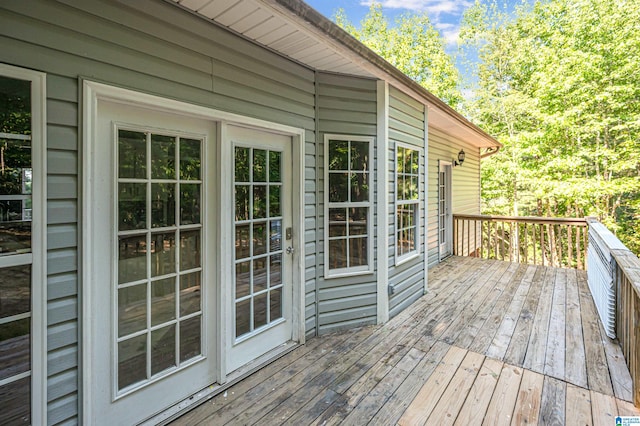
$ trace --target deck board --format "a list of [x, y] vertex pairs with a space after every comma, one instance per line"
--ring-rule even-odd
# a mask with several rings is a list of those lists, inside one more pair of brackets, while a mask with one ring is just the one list
[[540, 266], [523, 266], [500, 261], [453, 257], [429, 271], [429, 293], [383, 325], [365, 327], [314, 338], [175, 420], [176, 425], [222, 424], [291, 425], [384, 425], [457, 424], [461, 425], [556, 424], [611, 424], [616, 415], [638, 416], [640, 412], [631, 402], [631, 381], [620, 347], [604, 335], [583, 271], [563, 270]]

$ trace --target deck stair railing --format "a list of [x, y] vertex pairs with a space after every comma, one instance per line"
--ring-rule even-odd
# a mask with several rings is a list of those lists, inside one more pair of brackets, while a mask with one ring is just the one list
[[586, 269], [586, 254], [588, 242], [587, 222], [585, 218], [559, 218], [475, 215], [457, 214], [453, 215], [454, 229], [453, 242], [455, 255], [503, 260], [513, 262], [569, 268]]

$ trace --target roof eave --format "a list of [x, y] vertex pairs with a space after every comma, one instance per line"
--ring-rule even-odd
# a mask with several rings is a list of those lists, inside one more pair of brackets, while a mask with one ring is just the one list
[[271, 5], [283, 12], [288, 11], [309, 24], [316, 30], [316, 35], [322, 35], [326, 41], [336, 41], [344, 48], [357, 55], [363, 60], [374, 66], [377, 70], [371, 70], [379, 77], [396, 84], [416, 94], [420, 99], [431, 107], [444, 112], [458, 123], [484, 140], [484, 146], [502, 147], [502, 144], [480, 128], [472, 123], [460, 113], [423, 87], [355, 38], [336, 24], [302, 1], [296, 0], [262, 0], [263, 2]]

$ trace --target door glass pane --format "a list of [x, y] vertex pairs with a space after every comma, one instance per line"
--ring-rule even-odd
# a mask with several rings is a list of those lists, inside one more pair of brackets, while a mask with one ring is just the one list
[[176, 318], [176, 302], [175, 277], [152, 282], [151, 287], [151, 325], [153, 326], [161, 324]]
[[266, 198], [267, 187], [262, 185], [258, 186], [253, 186], [253, 218], [256, 219], [267, 218], [267, 196]]
[[147, 375], [146, 370], [147, 336], [145, 334], [118, 343], [118, 388], [122, 389], [128, 386], [145, 380]]
[[[237, 338], [269, 325], [272, 320], [282, 317], [280, 313], [274, 317], [269, 314], [271, 299], [278, 300], [278, 295], [271, 296], [272, 292], [282, 292], [282, 215], [283, 197], [282, 174], [282, 152], [250, 148], [239, 147], [235, 149], [235, 180], [234, 184], [236, 197], [235, 228], [235, 329]], [[251, 168], [248, 173], [246, 168], [247, 158], [252, 158]], [[251, 194], [249, 198], [244, 194]], [[281, 308], [277, 307], [279, 313]]]
[[118, 146], [119, 168], [119, 178], [130, 178], [145, 179], [147, 176], [147, 167], [147, 141], [145, 132], [137, 132], [120, 129], [118, 132]]
[[197, 312], [201, 310], [201, 272], [195, 272], [193, 273], [185, 274], [180, 276], [180, 315], [185, 316]]
[[237, 225], [235, 232], [236, 236], [235, 245], [235, 255], [236, 259], [241, 259], [246, 258], [250, 256], [250, 241], [251, 243], [250, 234], [250, 229], [251, 225]]
[[159, 184], [151, 184], [151, 227], [169, 227], [175, 225], [175, 185], [163, 183]]
[[282, 311], [282, 288], [271, 290], [270, 295], [270, 312], [271, 318], [270, 316], [271, 321], [277, 320], [283, 316]]
[[0, 409], [0, 424], [5, 425], [29, 425], [31, 422], [30, 411], [31, 413], [31, 377], [26, 377], [0, 387], [0, 398], [2, 409]]
[[281, 182], [281, 152], [273, 151], [269, 151], [269, 182]]
[[250, 294], [251, 290], [251, 261], [241, 262], [236, 264], [236, 273], [235, 277], [236, 281], [235, 292], [236, 290], [235, 297], [237, 298], [241, 298], [246, 296]]
[[200, 184], [180, 184], [180, 221], [181, 225], [198, 224], [200, 223], [201, 199]]
[[201, 161], [200, 159], [201, 141], [194, 139], [188, 139], [180, 138], [180, 178], [184, 180], [201, 180]]
[[260, 255], [266, 253], [267, 247], [267, 230], [266, 223], [253, 223], [253, 250], [252, 254], [255, 256]]
[[282, 269], [281, 271], [282, 256], [281, 254], [277, 254], [270, 257], [270, 264], [269, 269], [270, 273], [269, 282], [270, 287], [278, 286], [278, 285], [282, 284]]
[[135, 236], [119, 237], [119, 244], [118, 277], [118, 282], [122, 284], [136, 281], [147, 278], [146, 259], [147, 246], [146, 239], [146, 235], [137, 235]]
[[146, 228], [146, 205], [147, 183], [119, 183], [119, 230], [122, 231]]
[[[201, 171], [202, 140], [128, 130], [119, 132], [118, 197], [118, 243], [117, 322], [116, 342], [118, 385], [119, 390], [150, 380], [154, 376], [168, 374], [181, 368], [180, 363], [201, 355], [201, 332], [202, 240]], [[137, 230], [133, 236], [131, 230]]]
[[180, 322], [180, 362], [184, 362], [201, 354], [201, 316], [197, 316]]
[[0, 318], [3, 318], [15, 315], [29, 312], [31, 304], [31, 265], [24, 265], [12, 267], [2, 269], [0, 275]]
[[176, 265], [175, 258], [175, 232], [169, 233], [160, 233], [151, 235], [151, 277], [159, 276], [174, 273]]
[[267, 289], [267, 262], [268, 258], [262, 257], [253, 261], [253, 293], [258, 292]]
[[235, 185], [235, 216], [237, 221], [247, 220], [250, 219], [250, 186], [246, 185]]
[[176, 340], [176, 330], [175, 325], [170, 325], [151, 332], [151, 374], [154, 375], [167, 369], [176, 366], [175, 350]]
[[250, 149], [243, 147], [235, 147], [235, 182], [250, 182]]
[[176, 138], [172, 136], [167, 136], [155, 134], [151, 134], [151, 179], [175, 179], [175, 158]]
[[26, 318], [19, 320], [11, 321], [7, 323], [0, 325], [0, 380], [6, 379], [18, 374], [30, 371], [30, 328], [31, 322], [30, 318]]
[[263, 293], [254, 297], [254, 322], [253, 326], [255, 330], [256, 329], [263, 326], [267, 324], [267, 293]]
[[267, 151], [263, 150], [255, 149], [253, 151], [253, 182], [266, 182], [267, 174], [267, 158], [266, 160]]
[[195, 231], [185, 231], [181, 234], [180, 257], [180, 270], [186, 270], [200, 267], [200, 230]]
[[236, 338], [250, 332], [251, 310], [251, 299], [247, 299], [236, 303]]
[[121, 288], [118, 292], [118, 329], [120, 337], [143, 330], [147, 327], [147, 283], [143, 284]]
[[280, 207], [281, 203], [280, 196], [280, 186], [270, 185], [269, 188], [269, 216], [274, 217], [281, 216], [281, 211]]

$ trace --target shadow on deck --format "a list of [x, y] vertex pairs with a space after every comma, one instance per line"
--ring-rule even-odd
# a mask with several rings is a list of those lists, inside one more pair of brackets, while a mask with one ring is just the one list
[[604, 334], [586, 282], [586, 272], [463, 257], [453, 257], [429, 271], [430, 292], [386, 324], [357, 329], [315, 338], [181, 417], [173, 424], [290, 424], [294, 425], [365, 424], [387, 425], [396, 424], [593, 424], [614, 425], [616, 415], [640, 415], [631, 402], [631, 379], [619, 345]]

